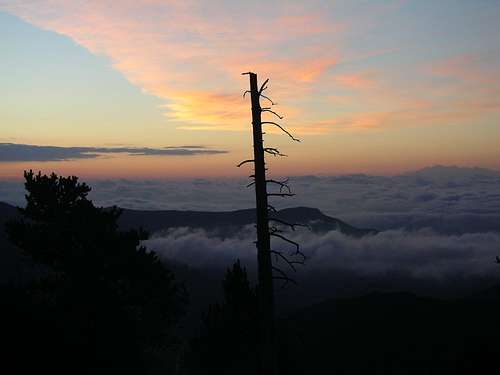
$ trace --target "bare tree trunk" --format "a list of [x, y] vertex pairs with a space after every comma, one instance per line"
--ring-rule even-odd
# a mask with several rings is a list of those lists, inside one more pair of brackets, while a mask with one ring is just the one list
[[257, 81], [257, 75], [254, 73], [249, 73], [250, 81], [250, 88], [252, 111], [252, 116], [254, 151], [255, 183], [257, 222], [258, 275], [259, 322], [260, 326], [259, 337], [260, 337], [259, 348], [261, 375], [273, 375], [277, 373], [276, 365], [274, 323], [274, 301], [273, 278], [270, 243], [270, 236], [268, 218], [268, 199], [266, 181], [266, 173], [262, 132], [262, 123], [261, 116], [262, 110], [260, 104], [260, 94]]

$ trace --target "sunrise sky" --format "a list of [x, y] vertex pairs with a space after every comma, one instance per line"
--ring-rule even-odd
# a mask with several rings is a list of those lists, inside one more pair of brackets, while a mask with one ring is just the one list
[[[393, 174], [437, 164], [500, 168], [500, 2], [484, 0], [314, 1], [198, 1], [185, 0], [81, 1], [60, 0], [24, 1], [0, 0], [0, 144], [0, 179], [22, 178], [22, 170], [31, 168], [90, 177], [194, 177], [247, 175], [234, 165], [251, 155], [249, 100], [241, 98], [249, 79], [240, 72], [255, 71], [261, 80], [270, 77], [269, 94], [278, 104], [275, 109], [285, 116], [283, 123], [303, 141], [295, 144], [282, 134], [267, 134], [267, 144], [277, 146], [290, 157], [271, 161], [273, 173], [298, 175], [354, 173]], [[30, 146], [55, 146], [38, 150]]]

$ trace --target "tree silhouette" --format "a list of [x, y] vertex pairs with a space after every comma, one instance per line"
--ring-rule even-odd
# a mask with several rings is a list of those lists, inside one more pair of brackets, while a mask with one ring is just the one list
[[99, 373], [112, 370], [130, 372], [137, 370], [144, 372], [143, 356], [146, 352], [173, 344], [173, 328], [183, 309], [185, 294], [183, 288], [175, 282], [173, 274], [166, 269], [155, 254], [139, 244], [148, 236], [143, 230], [119, 231], [117, 221], [121, 211], [116, 208], [96, 208], [88, 197], [91, 188], [84, 183], [79, 183], [77, 177], [60, 177], [55, 174], [49, 176], [29, 171], [24, 173], [27, 206], [20, 210], [23, 218], [7, 223], [7, 230], [10, 240], [26, 254], [45, 267], [44, 275], [32, 285], [27, 293], [38, 311], [44, 311], [37, 324], [44, 324], [49, 327], [43, 349], [48, 370], [66, 372], [77, 372], [75, 368], [64, 368], [64, 366], [76, 366], [83, 372]]
[[257, 334], [258, 326], [257, 311], [258, 307], [256, 292], [250, 285], [246, 271], [238, 260], [232, 267], [226, 271], [225, 277], [222, 283], [224, 299], [222, 303], [216, 303], [211, 305], [203, 317], [199, 336], [191, 340], [189, 351], [184, 361], [186, 371], [190, 374], [204, 373], [233, 374], [255, 374], [258, 368], [257, 363]]
[[[256, 212], [258, 280], [257, 290], [259, 311], [259, 352], [260, 374], [276, 374], [278, 370], [275, 330], [275, 305], [273, 280], [282, 280], [285, 285], [295, 281], [277, 264], [280, 260], [293, 271], [296, 271], [295, 265], [304, 264], [305, 256], [301, 251], [299, 244], [286, 237], [281, 228], [285, 226], [294, 230], [298, 224], [289, 223], [272, 216], [278, 212], [269, 202], [268, 197], [285, 197], [294, 196], [288, 184], [288, 180], [282, 181], [266, 178], [265, 154], [282, 157], [286, 156], [275, 147], [264, 147], [262, 125], [272, 125], [278, 128], [294, 141], [301, 142], [281, 125], [273, 121], [262, 121], [263, 114], [270, 114], [277, 117], [281, 120], [283, 117], [269, 107], [261, 107], [260, 98], [267, 100], [271, 106], [277, 104], [265, 94], [269, 78], [258, 88], [257, 74], [252, 72], [242, 73], [249, 76], [250, 90], [244, 91], [243, 98], [249, 92], [251, 101], [253, 142], [254, 158], [243, 161], [236, 166], [240, 167], [248, 163], [254, 163], [254, 173], [249, 176], [253, 181], [249, 185], [255, 187], [256, 205]], [[277, 238], [294, 247], [294, 251], [289, 255], [280, 250], [271, 247], [271, 237]], [[279, 192], [268, 192], [267, 185], [279, 186]], [[277, 225], [269, 225], [271, 220]], [[273, 265], [273, 256], [275, 260]]]
[[[212, 304], [203, 316], [201, 328], [198, 335], [191, 340], [183, 362], [183, 373], [192, 374], [208, 373], [219, 374], [257, 374], [260, 368], [259, 358], [260, 352], [258, 297], [256, 288], [250, 285], [246, 269], [238, 261], [227, 270], [222, 284], [223, 292], [223, 302]], [[279, 373], [296, 375], [305, 373], [300, 362], [303, 354], [296, 344], [297, 338], [294, 331], [287, 322], [277, 321], [276, 352]]]

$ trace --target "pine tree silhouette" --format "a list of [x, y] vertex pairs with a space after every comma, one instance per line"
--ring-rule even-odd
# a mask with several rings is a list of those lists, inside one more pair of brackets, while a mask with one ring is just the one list
[[43, 366], [38, 365], [40, 370], [53, 372], [84, 373], [145, 372], [145, 365], [142, 360], [144, 352], [173, 344], [173, 328], [183, 309], [185, 294], [182, 287], [175, 281], [173, 274], [164, 267], [154, 252], [148, 252], [139, 242], [148, 236], [143, 230], [119, 231], [117, 221], [121, 211], [116, 208], [96, 208], [88, 197], [91, 188], [84, 183], [79, 183], [77, 177], [60, 177], [54, 174], [49, 176], [25, 171], [26, 207], [20, 210], [23, 218], [7, 223], [7, 230], [10, 240], [24, 252], [46, 268], [44, 275], [30, 286], [26, 294], [35, 305], [33, 314], [41, 313], [35, 326], [44, 325], [45, 338], [36, 337], [44, 344], [39, 350], [43, 353]]
[[233, 374], [255, 374], [258, 368], [257, 355], [257, 332], [258, 326], [257, 311], [258, 307], [256, 292], [250, 285], [246, 271], [238, 260], [231, 268], [227, 270], [222, 285], [224, 293], [224, 299], [222, 303], [217, 303], [210, 306], [207, 312], [203, 317], [199, 336], [191, 340], [189, 353], [184, 361], [185, 370], [190, 374], [202, 373]]

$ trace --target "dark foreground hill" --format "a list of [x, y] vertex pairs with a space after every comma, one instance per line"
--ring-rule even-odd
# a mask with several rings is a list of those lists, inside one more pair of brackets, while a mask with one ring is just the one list
[[27, 277], [32, 274], [33, 268], [30, 260], [22, 256], [19, 251], [8, 241], [6, 232], [5, 231], [5, 223], [10, 220], [18, 217], [18, 212], [16, 208], [0, 201], [0, 283], [3, 283], [7, 281], [14, 281], [23, 280]]
[[288, 340], [300, 359], [297, 364], [303, 366], [301, 373], [324, 373], [325, 369], [334, 374], [492, 374], [498, 372], [498, 357], [500, 353], [500, 288], [496, 287], [466, 298], [447, 300], [420, 297], [409, 293], [373, 293], [362, 297], [330, 300], [297, 311], [281, 322], [289, 336]]
[[[277, 324], [283, 361], [287, 361], [288, 374], [403, 374], [498, 374], [498, 359], [500, 355], [500, 316], [499, 289], [492, 288], [480, 294], [465, 298], [451, 300], [418, 297], [409, 293], [372, 293], [361, 297], [332, 299], [290, 312], [280, 312]], [[86, 338], [86, 334], [64, 328], [54, 334], [53, 328], [60, 321], [48, 311], [33, 309], [33, 301], [16, 289], [0, 286], [2, 320], [2, 342], [7, 349], [6, 358], [17, 364], [35, 364], [38, 370], [48, 368], [62, 354], [47, 344], [47, 338], [68, 336]], [[252, 216], [249, 209], [230, 213], [183, 213], [172, 211], [168, 214], [160, 212], [149, 217], [146, 212], [126, 211], [121, 227], [141, 225], [151, 231], [186, 225], [212, 229], [220, 227], [229, 228], [250, 224]], [[210, 278], [205, 275], [191, 275], [189, 286], [191, 290], [191, 318], [184, 321], [185, 329], [180, 337], [186, 342], [190, 332], [197, 332], [201, 320], [196, 305], [201, 306], [199, 294], [206, 296], [205, 304], [215, 302], [214, 292], [209, 290], [211, 281], [219, 290], [222, 271]], [[328, 228], [343, 230], [354, 228], [335, 219], [327, 217], [317, 210], [299, 208], [280, 212], [282, 218], [294, 222], [303, 220], [317, 230]], [[155, 352], [151, 367], [160, 362], [160, 356], [173, 369], [185, 353], [182, 346], [178, 353], [176, 348]], [[211, 354], [221, 357], [226, 366], [213, 373], [244, 373], [247, 367], [233, 368], [226, 352], [204, 347]], [[0, 233], [1, 267], [11, 271], [16, 268], [6, 266], [3, 258], [5, 254], [21, 257], [8, 243], [2, 229]], [[17, 214], [15, 207], [0, 204], [0, 225]], [[298, 298], [299, 289], [293, 289], [293, 298]], [[96, 343], [89, 340], [89, 348], [94, 348]], [[59, 348], [65, 348], [65, 343], [57, 342]], [[226, 341], [224, 345], [234, 345], [234, 341]], [[316, 290], [309, 288], [307, 294]], [[334, 285], [341, 286], [341, 280]]]

